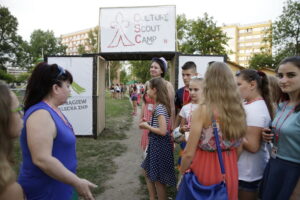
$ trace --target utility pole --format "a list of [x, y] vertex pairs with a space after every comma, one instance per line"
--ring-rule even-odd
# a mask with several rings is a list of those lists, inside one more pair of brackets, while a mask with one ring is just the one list
[[110, 67], [111, 65], [109, 60], [108, 63], [108, 79], [109, 87], [111, 87], [111, 83], [110, 74]]

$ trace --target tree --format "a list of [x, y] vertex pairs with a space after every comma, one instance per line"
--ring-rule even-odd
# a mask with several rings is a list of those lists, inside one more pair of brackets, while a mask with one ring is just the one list
[[113, 80], [117, 78], [117, 73], [118, 71], [121, 67], [121, 63], [118, 61], [109, 61], [110, 73], [110, 80]]
[[128, 80], [128, 76], [126, 71], [124, 68], [122, 71], [121, 69], [120, 76], [120, 83], [122, 83], [126, 84], [126, 82], [130, 81]]
[[31, 35], [30, 44], [30, 52], [32, 57], [32, 61], [35, 62], [39, 59], [46, 55], [65, 55], [67, 46], [62, 45], [61, 41], [60, 39], [55, 37], [53, 31], [43, 31], [39, 29], [34, 31]]
[[18, 83], [22, 83], [26, 81], [27, 79], [28, 81], [29, 76], [30, 78], [31, 73], [26, 72], [24, 73], [19, 74], [16, 78], [15, 76], [15, 82]]
[[[183, 53], [190, 53], [188, 54], [198, 53], [203, 55], [222, 54], [226, 54], [225, 45], [227, 45], [228, 38], [225, 33], [223, 33], [220, 27], [217, 27], [216, 22], [213, 21], [213, 17], [209, 17], [207, 13], [204, 13], [204, 18], [199, 18], [195, 20], [186, 20], [184, 16], [180, 16], [176, 23], [179, 23], [179, 28], [176, 30], [179, 31], [179, 36], [184, 38], [180, 39], [179, 37], [179, 44], [181, 44], [179, 48]], [[184, 30], [182, 29], [186, 29], [186, 33]]]
[[130, 67], [131, 73], [133, 77], [136, 77], [136, 80], [139, 82], [145, 82], [151, 78], [149, 71], [150, 61], [146, 61], [140, 60], [138, 61], [131, 61], [129, 62], [131, 66]]
[[18, 60], [18, 56], [21, 55], [21, 46], [23, 45], [23, 41], [21, 37], [17, 34], [17, 28], [18, 24], [17, 20], [14, 16], [10, 14], [9, 10], [5, 7], [0, 6], [0, 69], [4, 70], [5, 69], [6, 69], [5, 65], [7, 64], [11, 64], [13, 66], [23, 60]]
[[278, 60], [287, 56], [298, 55], [300, 55], [300, 2], [298, 1], [287, 0], [285, 4], [286, 4], [283, 8], [283, 13], [280, 15], [278, 20], [273, 23], [272, 28], [272, 40], [274, 51], [275, 49], [276, 56], [279, 56]]
[[274, 61], [272, 55], [269, 53], [261, 52], [263, 53], [257, 53], [253, 55], [249, 61], [249, 68], [255, 69], [258, 70], [262, 68], [268, 67], [269, 68], [274, 68]]
[[4, 80], [8, 83], [13, 83], [15, 81], [15, 77], [11, 74], [7, 73], [5, 70], [1, 70], [0, 68], [0, 80]]
[[176, 42], [177, 46], [177, 50], [180, 52], [182, 52], [182, 45], [185, 40], [183, 39], [187, 38], [187, 36], [189, 29], [188, 20], [187, 20], [185, 15], [183, 13], [182, 15], [178, 15], [176, 19], [177, 36], [177, 40]]
[[78, 54], [86, 54], [87, 53], [85, 49], [85, 45], [79, 44], [78, 48], [77, 49]]
[[98, 27], [96, 27], [88, 32], [88, 38], [86, 40], [84, 45], [80, 44], [78, 47], [78, 52], [79, 54], [96, 53], [98, 52], [98, 36], [99, 32]]

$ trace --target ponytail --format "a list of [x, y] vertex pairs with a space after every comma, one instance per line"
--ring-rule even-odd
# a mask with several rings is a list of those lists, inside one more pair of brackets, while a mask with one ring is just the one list
[[263, 72], [259, 71], [257, 72], [260, 77], [261, 77], [261, 81], [258, 81], [258, 89], [259, 89], [262, 96], [266, 104], [272, 120], [273, 120], [274, 116], [274, 108], [272, 104], [270, 90], [269, 85], [269, 81], [267, 75]]
[[263, 98], [267, 106], [267, 107], [272, 120], [274, 116], [274, 111], [270, 95], [269, 83], [267, 75], [264, 72], [251, 69], [246, 69], [241, 71], [235, 76], [242, 76], [244, 80], [248, 81], [246, 82], [256, 81], [257, 85], [257, 88], [260, 94]]

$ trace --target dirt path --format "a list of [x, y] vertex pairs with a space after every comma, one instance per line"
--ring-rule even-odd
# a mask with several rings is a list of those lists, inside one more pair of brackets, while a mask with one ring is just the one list
[[140, 108], [138, 108], [138, 114], [133, 119], [132, 127], [130, 129], [126, 134], [128, 138], [119, 142], [127, 146], [127, 151], [120, 156], [115, 158], [114, 161], [118, 168], [112, 179], [108, 180], [106, 184], [106, 188], [105, 192], [95, 198], [98, 200], [139, 200], [145, 198], [141, 192], [139, 192], [141, 184], [139, 180], [139, 177], [142, 173], [140, 165], [142, 161], [142, 152], [140, 148], [140, 130], [138, 127], [138, 117], [140, 113]]

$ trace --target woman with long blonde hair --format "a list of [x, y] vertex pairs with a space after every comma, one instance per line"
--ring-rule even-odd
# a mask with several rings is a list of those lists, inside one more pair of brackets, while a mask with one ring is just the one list
[[[238, 199], [238, 179], [237, 156], [237, 149], [241, 142], [246, 130], [246, 119], [245, 112], [243, 108], [241, 98], [237, 90], [237, 87], [232, 73], [225, 63], [219, 62], [214, 62], [208, 67], [203, 84], [203, 90], [202, 99], [199, 105], [199, 108], [193, 112], [189, 139], [184, 153], [180, 170], [180, 173], [184, 175], [186, 171], [190, 168], [199, 181], [203, 185], [210, 185], [220, 183], [223, 179], [220, 168], [212, 125], [212, 120], [213, 118], [217, 121], [218, 134], [226, 173], [225, 178], [229, 199]], [[179, 188], [180, 190], [184, 188]]]
[[19, 102], [15, 94], [9, 90], [8, 86], [4, 82], [0, 81], [0, 143], [0, 199], [4, 200], [9, 199], [19, 200], [24, 199], [23, 194], [22, 188], [16, 181], [16, 176], [14, 171], [12, 167], [13, 165], [13, 139], [16, 139], [20, 135], [23, 125], [21, 107], [19, 106]]

